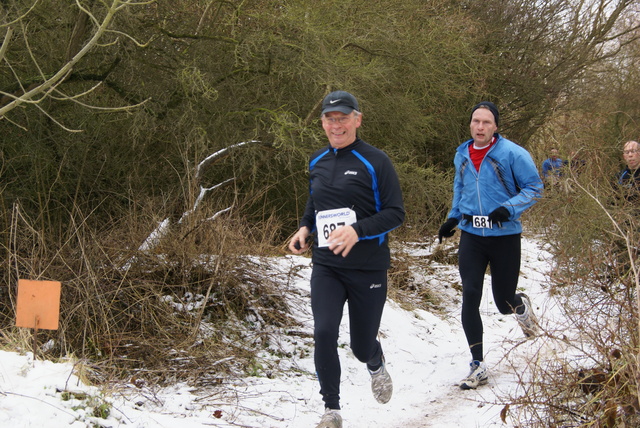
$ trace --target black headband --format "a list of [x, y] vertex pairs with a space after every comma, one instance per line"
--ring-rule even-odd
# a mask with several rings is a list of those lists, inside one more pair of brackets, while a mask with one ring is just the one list
[[499, 127], [499, 113], [497, 107], [492, 102], [486, 101], [482, 101], [473, 107], [472, 112], [471, 110], [471, 115], [479, 108], [483, 107], [489, 109], [493, 115], [497, 127], [498, 125]]

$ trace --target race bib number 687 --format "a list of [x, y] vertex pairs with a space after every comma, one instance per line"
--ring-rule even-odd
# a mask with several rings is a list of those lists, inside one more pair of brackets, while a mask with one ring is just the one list
[[329, 245], [328, 239], [331, 232], [338, 227], [352, 224], [357, 221], [355, 211], [348, 208], [341, 208], [337, 209], [319, 211], [316, 215], [316, 225], [318, 232], [318, 247], [328, 247]]

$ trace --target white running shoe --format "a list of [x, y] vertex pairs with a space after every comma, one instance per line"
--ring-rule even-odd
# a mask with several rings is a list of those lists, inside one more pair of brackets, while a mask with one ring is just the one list
[[326, 408], [323, 416], [316, 428], [342, 428], [342, 418], [340, 414], [340, 410]]
[[371, 387], [374, 397], [379, 403], [384, 404], [390, 401], [393, 391], [393, 385], [392, 380], [386, 368], [384, 356], [382, 356], [382, 365], [378, 370], [374, 371], [369, 370], [371, 377]]
[[475, 360], [470, 363], [470, 371], [467, 377], [461, 380], [459, 385], [461, 389], [476, 389], [478, 386], [486, 384], [488, 381], [488, 374], [487, 369], [485, 363], [480, 361]]
[[524, 312], [521, 314], [515, 313], [515, 316], [526, 338], [532, 338], [539, 334], [539, 330], [536, 317], [533, 312], [531, 302], [528, 296], [523, 293], [517, 294], [521, 297], [524, 307]]

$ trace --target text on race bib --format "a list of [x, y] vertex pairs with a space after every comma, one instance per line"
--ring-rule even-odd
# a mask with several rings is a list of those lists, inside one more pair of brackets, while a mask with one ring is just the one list
[[339, 227], [349, 225], [355, 223], [357, 220], [355, 211], [348, 208], [341, 208], [337, 209], [319, 211], [316, 215], [316, 225], [318, 233], [318, 247], [328, 247], [329, 243], [328, 239], [332, 231]]
[[493, 223], [489, 220], [488, 216], [478, 216], [474, 215], [473, 217], [472, 215], [472, 224], [474, 228], [491, 228]]

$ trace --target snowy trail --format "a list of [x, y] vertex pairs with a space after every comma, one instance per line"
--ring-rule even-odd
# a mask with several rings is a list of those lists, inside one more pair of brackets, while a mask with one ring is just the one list
[[[368, 374], [363, 364], [354, 359], [348, 346], [348, 328], [346, 315], [341, 328], [339, 352], [342, 364], [341, 402], [344, 428], [371, 428], [479, 427], [504, 426], [499, 413], [510, 396], [518, 393], [518, 367], [544, 345], [553, 353], [557, 345], [547, 338], [525, 341], [514, 317], [500, 315], [492, 301], [487, 277], [481, 310], [484, 320], [486, 360], [490, 373], [489, 384], [476, 390], [461, 391], [456, 383], [468, 373], [469, 355], [460, 322], [459, 294], [448, 283], [459, 280], [456, 266], [439, 266], [435, 277], [424, 278], [430, 287], [437, 286], [451, 297], [446, 316], [421, 310], [406, 311], [390, 299], [384, 311], [380, 334], [389, 372], [394, 380], [394, 396], [388, 404], [380, 405], [372, 398]], [[72, 384], [75, 388], [97, 394], [95, 387], [86, 387], [70, 374], [72, 365], [37, 361], [31, 364], [26, 357], [0, 351], [0, 425], [18, 428], [35, 426], [60, 427], [85, 427], [87, 420], [95, 421], [97, 426], [146, 428], [165, 427], [206, 427], [313, 428], [320, 419], [323, 409], [314, 372], [311, 339], [294, 336], [279, 336], [274, 332], [272, 345], [290, 353], [294, 357], [277, 359], [267, 352], [261, 356], [279, 366], [278, 376], [247, 378], [227, 387], [225, 394], [196, 391], [183, 384], [164, 389], [134, 388], [112, 396], [113, 411], [107, 419], [92, 419], [78, 413], [70, 403], [62, 401], [54, 388]], [[523, 238], [523, 259], [519, 289], [529, 293], [542, 324], [553, 323], [558, 311], [546, 293], [545, 276], [550, 264], [549, 254], [538, 248], [536, 241]], [[290, 255], [273, 263], [281, 265], [282, 272], [289, 272], [292, 265], [299, 265], [298, 275], [291, 286], [290, 302], [306, 333], [310, 333], [312, 324], [308, 297], [309, 259]]]

